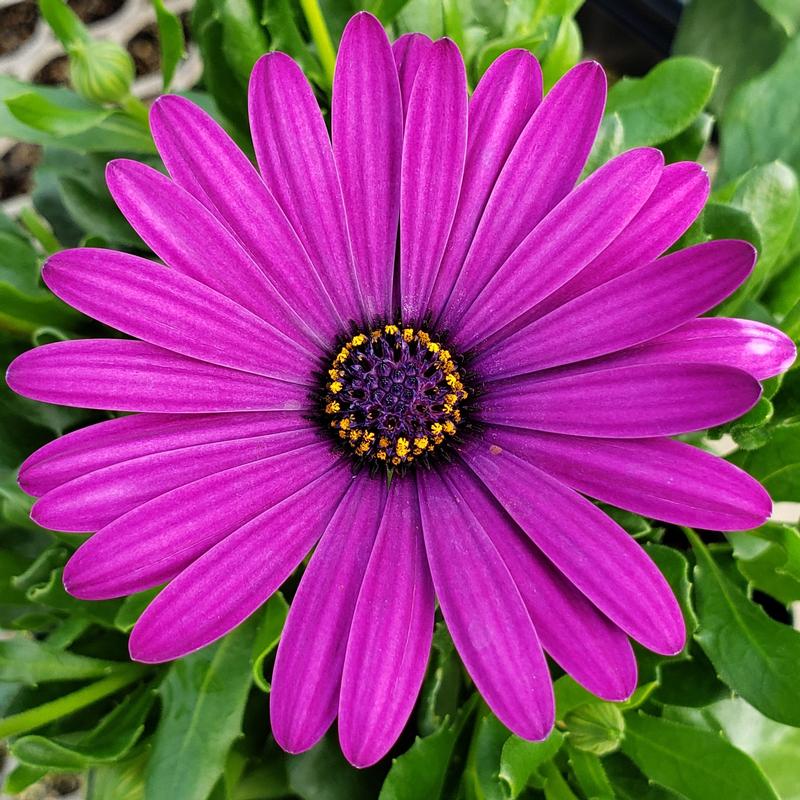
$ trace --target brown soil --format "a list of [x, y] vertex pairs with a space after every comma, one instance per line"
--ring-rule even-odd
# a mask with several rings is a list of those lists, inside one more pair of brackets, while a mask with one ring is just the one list
[[138, 32], [127, 44], [127, 48], [134, 61], [137, 76], [147, 75], [158, 71], [160, 67], [160, 51], [157, 25], [152, 23]]
[[32, 36], [35, 30], [38, 18], [38, 7], [35, 0], [26, 0], [0, 9], [0, 56], [13, 52]]
[[84, 23], [89, 23], [106, 18], [121, 8], [125, 0], [68, 0], [68, 4], [80, 18]]
[[33, 77], [33, 83], [55, 86], [60, 86], [67, 85], [69, 81], [69, 65], [67, 55], [61, 55], [52, 59], [43, 66], [38, 71]]
[[10, 150], [0, 159], [0, 201], [28, 192], [32, 189], [31, 179], [33, 171], [41, 157], [41, 147], [35, 145], [19, 142], [12, 146]]

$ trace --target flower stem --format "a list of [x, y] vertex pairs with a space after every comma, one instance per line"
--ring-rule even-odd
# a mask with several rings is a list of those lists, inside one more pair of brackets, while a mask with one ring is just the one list
[[55, 236], [48, 222], [31, 206], [23, 209], [19, 215], [19, 220], [32, 236], [38, 241], [45, 253], [49, 255], [63, 249], [62, 245]]
[[0, 720], [0, 739], [33, 730], [94, 703], [114, 693], [137, 680], [146, 672], [147, 668], [137, 664], [125, 664], [112, 674], [105, 678], [55, 700]]
[[146, 130], [149, 130], [149, 112], [147, 107], [143, 102], [133, 95], [130, 94], [119, 102], [123, 111], [138, 122], [143, 123]]
[[313, 40], [316, 46], [323, 69], [330, 85], [332, 85], [336, 57], [334, 47], [321, 9], [318, 0], [300, 0], [300, 4], [308, 25]]

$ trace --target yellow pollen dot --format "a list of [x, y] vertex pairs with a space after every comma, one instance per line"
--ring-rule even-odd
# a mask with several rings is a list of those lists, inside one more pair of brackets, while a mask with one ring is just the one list
[[386, 460], [387, 456], [386, 452], [381, 450], [381, 451], [376, 452], [375, 456], [379, 459], [379, 460], [384, 461]]
[[398, 465], [401, 463], [401, 459], [396, 456], [392, 458], [391, 461], [393, 465]]
[[417, 336], [421, 343], [427, 346], [431, 340], [429, 335], [424, 331], [418, 331]]
[[431, 431], [434, 435], [438, 435], [442, 433], [443, 428], [442, 424], [437, 422], [438, 423], [433, 423], [431, 426]]
[[405, 342], [410, 342], [413, 340], [414, 334], [414, 328], [404, 328], [402, 332], [402, 336]]
[[378, 443], [381, 448], [385, 448], [389, 447], [390, 443], [389, 439], [385, 437], [381, 437]]
[[444, 398], [445, 404], [452, 405], [456, 403], [458, 399], [457, 395], [452, 393], [447, 393]]
[[407, 456], [410, 446], [408, 439], [401, 437], [396, 441], [396, 451], [398, 456], [403, 457]]
[[330, 384], [329, 389], [333, 394], [335, 394], [341, 391], [343, 387], [342, 383], [338, 381], [335, 381]]
[[385, 333], [390, 334], [397, 334], [399, 330], [398, 326], [391, 324], [387, 324], [384, 328]]
[[443, 426], [445, 432], [451, 435], [455, 434], [456, 430], [455, 426], [453, 422], [447, 419]]
[[351, 424], [351, 419], [346, 417], [341, 420], [340, 427], [344, 430], [346, 430], [350, 428]]
[[430, 342], [427, 344], [427, 348], [430, 352], [435, 353], [439, 352], [440, 348], [439, 344], [435, 342]]
[[367, 339], [364, 334], [358, 334], [350, 340], [351, 347], [357, 347], [365, 343]]
[[330, 414], [334, 414], [340, 410], [340, 404], [336, 401], [331, 401], [326, 405], [325, 409], [326, 413]]
[[414, 444], [417, 449], [423, 450], [427, 448], [428, 444], [428, 437], [419, 437], [414, 440]]

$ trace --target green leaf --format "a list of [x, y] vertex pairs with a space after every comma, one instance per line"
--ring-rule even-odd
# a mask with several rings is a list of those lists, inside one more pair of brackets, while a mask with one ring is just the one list
[[97, 126], [108, 118], [112, 112], [106, 109], [88, 110], [80, 110], [61, 107], [34, 92], [28, 92], [5, 100], [5, 104], [16, 119], [30, 127], [57, 137], [76, 135]]
[[372, 800], [376, 796], [378, 780], [376, 775], [365, 770], [356, 770], [345, 761], [336, 738], [329, 735], [310, 750], [288, 759], [286, 765], [290, 791], [304, 800]]
[[109, 675], [120, 663], [83, 656], [56, 650], [40, 642], [20, 636], [0, 642], [0, 681], [16, 682], [31, 686], [50, 681], [79, 680]]
[[114, 626], [119, 630], [125, 633], [129, 633], [136, 623], [141, 615], [150, 603], [160, 591], [160, 587], [133, 594], [124, 599], [115, 616], [114, 621]]
[[733, 544], [738, 569], [748, 580], [751, 585], [773, 596], [785, 605], [800, 600], [800, 532], [796, 527], [771, 522], [754, 531], [726, 533], [727, 537]]
[[463, 680], [463, 670], [452, 640], [444, 624], [438, 622], [433, 633], [432, 654], [427, 674], [421, 689], [418, 716], [418, 728], [421, 735], [425, 736], [438, 730], [443, 724], [446, 717], [453, 718], [458, 709], [458, 699]]
[[689, 800], [708, 800], [713, 797], [724, 797], [728, 800], [779, 800], [762, 771], [752, 759], [716, 734], [638, 712], [627, 719], [625, 738], [622, 745], [623, 752], [632, 759], [650, 780], [675, 791]]
[[769, 443], [757, 450], [736, 452], [731, 458], [733, 462], [747, 471], [765, 487], [775, 502], [784, 501], [796, 502], [800, 494], [800, 423], [790, 419], [786, 423], [777, 425], [772, 428]]
[[740, 307], [744, 300], [751, 297], [758, 297], [772, 275], [781, 255], [789, 242], [800, 207], [800, 191], [797, 178], [791, 168], [780, 162], [776, 161], [765, 165], [754, 167], [734, 182], [722, 190], [720, 197], [732, 206], [748, 214], [758, 232], [760, 243], [758, 260], [752, 274], [746, 283], [724, 304], [723, 309], [726, 314]]
[[231, 744], [241, 733], [242, 718], [252, 676], [250, 662], [256, 624], [252, 618], [215, 644], [174, 663], [159, 690], [162, 701], [162, 718], [153, 741], [153, 747], [146, 771], [146, 795], [149, 800], [205, 800], [222, 774]]
[[118, 763], [96, 767], [89, 772], [86, 796], [86, 800], [146, 800], [145, 795], [144, 772], [148, 754], [146, 750], [131, 758]]
[[632, 761], [621, 753], [617, 752], [603, 759], [602, 764], [613, 787], [614, 797], [618, 800], [675, 800], [677, 795], [650, 782]]
[[661, 62], [642, 78], [623, 78], [609, 92], [606, 112], [619, 114], [624, 131], [626, 148], [657, 144], [673, 138], [690, 126], [706, 106], [715, 85], [717, 70], [705, 61], [691, 57], [674, 57]]
[[700, 625], [694, 636], [714, 665], [721, 679], [737, 693], [767, 716], [780, 722], [800, 726], [800, 687], [795, 678], [795, 669], [800, 660], [800, 633], [768, 617], [761, 608], [753, 603], [730, 581], [694, 532], [689, 532], [697, 561], [694, 572], [696, 600]]
[[246, 87], [254, 64], [268, 49], [268, 42], [259, 22], [255, 7], [249, 0], [214, 0], [215, 16], [220, 22], [222, 29], [221, 45], [227, 63], [241, 84]]
[[512, 735], [505, 742], [501, 751], [499, 777], [507, 786], [507, 796], [512, 799], [519, 796], [542, 765], [553, 759], [560, 749], [564, 741], [563, 734], [554, 729], [546, 740], [539, 742], [531, 742]]
[[[753, 165], [780, 160], [800, 172], [800, 138], [796, 135], [800, 121], [800, 105], [796, 101], [796, 79], [800, 66], [800, 37], [796, 37], [789, 44], [774, 66], [762, 75], [741, 87], [732, 98], [721, 120], [720, 145], [720, 181], [725, 182], [745, 172]], [[757, 48], [748, 46], [748, 54]], [[738, 58], [746, 62], [739, 53]]]
[[150, 0], [155, 12], [159, 36], [159, 41], [161, 53], [161, 68], [163, 83], [163, 90], [167, 92], [178, 64], [185, 54], [185, 44], [182, 24], [178, 16], [165, 7], [163, 0]]
[[569, 761], [578, 784], [581, 789], [587, 797], [596, 798], [614, 798], [614, 791], [606, 774], [600, 757], [592, 753], [570, 746], [568, 741], [568, 751]]
[[714, 127], [714, 116], [704, 112], [699, 114], [687, 128], [676, 136], [660, 144], [660, 148], [664, 154], [667, 163], [673, 163], [683, 161], [698, 161], [708, 143]]
[[800, 5], [794, 0], [757, 0], [760, 6], [768, 13], [781, 23], [788, 35], [793, 36], [800, 28]]
[[570, 69], [577, 64], [580, 59], [582, 52], [583, 43], [579, 27], [571, 17], [564, 17], [559, 24], [558, 32], [554, 41], [542, 63], [543, 83], [545, 92], [549, 91], [556, 82]]
[[289, 607], [281, 593], [277, 591], [266, 604], [254, 642], [252, 657], [252, 670], [254, 683], [265, 692], [269, 692], [271, 687], [268, 681], [264, 678], [263, 667], [266, 657], [277, 647], [288, 612]]
[[86, 733], [73, 742], [34, 735], [23, 736], [13, 743], [12, 752], [16, 758], [32, 767], [46, 769], [50, 771], [81, 771], [91, 765], [118, 761], [127, 755], [144, 730], [144, 723], [155, 698], [153, 690], [147, 686], [127, 696], [107, 715], [103, 718], [95, 729]]
[[[785, 46], [788, 38], [783, 27], [754, 0], [693, 0], [684, 7], [673, 46], [675, 54], [696, 55], [721, 68], [719, 80], [712, 102], [712, 107], [716, 112], [723, 108], [734, 90], [772, 65]], [[728, 175], [734, 175], [745, 170], [741, 169]], [[748, 166], [759, 161], [753, 159]]]
[[460, 709], [452, 722], [446, 720], [438, 730], [423, 738], [417, 737], [411, 748], [402, 755], [394, 759], [380, 793], [379, 800], [417, 800], [423, 796], [427, 800], [437, 800], [441, 797], [447, 771], [456, 743], [466, 721], [474, 709], [478, 695], [473, 695], [472, 699]]
[[7, 776], [3, 787], [4, 791], [11, 795], [15, 796], [21, 793], [30, 786], [38, 781], [46, 775], [46, 770], [33, 768], [23, 764], [18, 764]]
[[474, 728], [462, 781], [467, 800], [503, 800], [504, 796], [503, 786], [498, 778], [498, 765], [505, 742], [511, 737], [511, 733], [484, 704]]
[[373, 14], [385, 25], [393, 21], [399, 12], [408, 4], [409, 0], [367, 0], [363, 7]]
[[299, 29], [294, 11], [295, 5], [288, 0], [264, 0], [261, 16], [261, 24], [265, 27], [270, 39], [269, 45], [270, 49], [280, 51], [288, 54], [298, 62], [309, 79], [321, 86], [325, 79], [323, 71], [319, 61], [316, 56], [308, 46]]

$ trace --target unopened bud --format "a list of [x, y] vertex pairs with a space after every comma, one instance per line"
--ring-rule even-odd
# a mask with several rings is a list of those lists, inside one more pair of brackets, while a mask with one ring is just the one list
[[122, 47], [112, 42], [97, 40], [88, 40], [69, 47], [70, 71], [71, 83], [78, 94], [88, 100], [99, 103], [118, 103], [128, 97], [135, 75], [134, 64], [128, 52]]
[[592, 702], [580, 706], [567, 714], [564, 721], [568, 728], [570, 741], [576, 748], [587, 751], [599, 756], [612, 752], [618, 748], [624, 733], [624, 718], [618, 707], [610, 703]]

